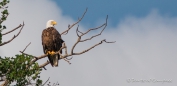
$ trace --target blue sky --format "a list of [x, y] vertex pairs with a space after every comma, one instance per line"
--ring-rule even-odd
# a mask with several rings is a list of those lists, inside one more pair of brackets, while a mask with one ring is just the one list
[[66, 15], [70, 16], [75, 19], [76, 19], [84, 12], [85, 8], [89, 7], [88, 8], [88, 11], [82, 23], [88, 24], [92, 26], [93, 25], [97, 23], [100, 20], [104, 19], [106, 15], [109, 15], [109, 24], [111, 24], [111, 26], [116, 26], [117, 24], [118, 23], [126, 17], [128, 16], [143, 17], [147, 16], [153, 9], [157, 9], [159, 11], [160, 15], [163, 15], [172, 17], [177, 15], [177, 10], [176, 12], [177, 4], [177, 0], [52, 0], [56, 2], [58, 6], [62, 9], [64, 15]]

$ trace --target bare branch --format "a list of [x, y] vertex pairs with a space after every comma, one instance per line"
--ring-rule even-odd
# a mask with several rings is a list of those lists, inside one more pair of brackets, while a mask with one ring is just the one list
[[67, 51], [67, 47], [65, 43], [65, 42], [61, 45], [63, 45], [60, 49], [56, 54], [59, 53], [61, 59], [63, 59], [70, 64], [71, 64], [68, 60], [67, 58], [63, 58], [62, 54], [59, 52], [63, 49], [65, 49], [65, 55], [68, 55]]
[[[106, 23], [96, 28], [90, 29], [81, 35], [79, 37], [78, 33], [78, 29], [77, 27], [76, 31], [78, 38], [77, 42], [74, 44], [71, 50], [71, 54], [73, 55], [73, 53], [74, 49], [79, 42], [83, 42], [89, 40], [90, 40], [95, 37], [101, 35], [102, 31], [103, 32], [107, 25], [107, 23], [108, 15], [106, 18]], [[95, 35], [90, 38], [83, 40], [81, 40], [81, 37], [88, 33], [92, 30], [96, 30], [102, 27], [103, 27], [104, 25], [104, 27], [100, 33], [100, 34]], [[78, 27], [79, 27], [79, 26], [78, 25]]]
[[25, 55], [32, 56], [33, 58], [37, 58], [38, 60], [38, 57], [25, 53], [21, 51], [18, 51], [21, 53]]
[[69, 61], [65, 58], [61, 58], [63, 59], [69, 64], [71, 64], [70, 61]]
[[3, 36], [12, 32], [20, 28], [22, 25], [20, 24], [19, 26], [1, 35]]
[[84, 13], [81, 18], [79, 18], [77, 22], [71, 25], [68, 25], [68, 29], [61, 33], [62, 36], [63, 34], [66, 35], [72, 27], [79, 23], [83, 18], [87, 11], [87, 7]]
[[49, 81], [50, 77], [49, 77], [46, 82], [41, 86], [43, 86]]
[[[89, 51], [90, 50], [99, 45], [103, 43], [103, 42], [108, 43], [115, 43], [115, 41], [113, 42], [107, 42], [105, 39], [103, 40], [99, 43], [96, 44], [88, 49], [85, 50], [79, 53], [67, 54], [66, 54], [59, 59], [59, 60], [63, 59], [69, 63], [70, 64], [72, 64], [68, 61], [64, 59], [66, 58], [73, 55], [79, 55]], [[47, 59], [47, 62], [46, 62], [39, 66], [40, 68], [44, 68], [45, 69], [44, 67], [50, 63]], [[37, 59], [31, 61], [33, 62], [38, 61], [36, 60], [43, 58], [47, 56], [46, 54], [43, 55], [39, 56], [41, 57], [35, 57], [39, 59]], [[59, 54], [59, 52], [58, 52], [54, 54]], [[65, 43], [64, 46], [66, 46]], [[62, 47], [65, 48], [67, 47]], [[26, 54], [25, 52], [24, 54]], [[61, 47], [61, 49], [62, 49], [62, 48]], [[67, 52], [67, 51], [66, 50], [66, 52]], [[22, 53], [22, 52], [21, 51], [21, 53]], [[27, 53], [27, 55], [28, 55], [28, 54]]]
[[46, 62], [43, 64], [39, 66], [39, 68], [43, 68], [50, 63], [47, 59], [47, 62]]
[[69, 58], [66, 57], [67, 60], [70, 60], [74, 57], [72, 56], [73, 57]]
[[84, 33], [78, 30], [76, 31], [82, 34]]
[[38, 57], [35, 57], [34, 61], [33, 59], [32, 62], [36, 62], [38, 60], [43, 58], [47, 56], [47, 54], [45, 54]]
[[99, 45], [103, 43], [103, 42], [108, 43], [116, 43], [114, 42], [107, 42], [105, 39], [100, 42], [85, 50], [79, 53], [73, 53], [73, 55], [79, 55], [89, 51], [90, 50]]
[[24, 52], [26, 49], [31, 43], [31, 41], [25, 48], [22, 52]]
[[106, 23], [102, 25], [101, 26], [96, 28], [90, 29], [85, 33], [84, 32], [81, 36], [85, 35], [86, 34], [92, 30], [95, 30], [100, 28], [104, 26], [104, 27], [100, 33], [89, 38], [84, 40], [79, 41], [81, 42], [85, 42], [83, 41], [91, 40], [93, 38], [98, 36], [102, 34], [102, 33], [106, 27], [107, 25], [107, 21], [108, 17], [107, 15], [106, 22]]
[[71, 54], [73, 54], [74, 49], [79, 42], [81, 38], [81, 36], [79, 36], [77, 41], [73, 46], [71, 50]]
[[18, 51], [21, 53], [25, 55], [32, 56], [34, 59], [30, 62], [36, 62], [38, 60], [43, 58], [47, 56], [47, 54], [46, 54], [39, 56], [39, 57], [28, 54], [21, 51]]
[[24, 25], [24, 23], [23, 21], [23, 25], [20, 26], [21, 28], [17, 35], [15, 35], [8, 41], [1, 43], [0, 46], [2, 46], [8, 43], [9, 43], [14, 39], [20, 34], [22, 29], [23, 29]]
[[[78, 37], [80, 37], [78, 33], [79, 32], [81, 32], [77, 29], [79, 28], [79, 24], [76, 30], [76, 33]], [[82, 34], [83, 34], [83, 33], [82, 32]]]

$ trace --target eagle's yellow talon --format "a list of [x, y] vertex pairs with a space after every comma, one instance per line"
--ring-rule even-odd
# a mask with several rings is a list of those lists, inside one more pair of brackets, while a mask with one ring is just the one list
[[53, 51], [49, 53], [52, 55], [54, 55], [56, 53]]
[[48, 50], [47, 55], [50, 55], [52, 53], [49, 51]]

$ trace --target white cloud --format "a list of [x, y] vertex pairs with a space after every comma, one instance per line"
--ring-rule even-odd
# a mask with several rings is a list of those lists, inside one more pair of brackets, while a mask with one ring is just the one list
[[[64, 60], [60, 60], [59, 67], [53, 69], [50, 65], [46, 66], [47, 70], [42, 72], [42, 79], [47, 80], [49, 76], [51, 82], [59, 82], [63, 86], [119, 86], [117, 85], [126, 86], [135, 86], [139, 85], [148, 86], [175, 86], [177, 78], [176, 74], [177, 70], [176, 65], [177, 65], [176, 61], [177, 41], [177, 17], [173, 17], [163, 16], [159, 15], [157, 11], [153, 10], [148, 16], [141, 18], [132, 17], [128, 17], [120, 23], [115, 27], [108, 27], [102, 35], [102, 36], [92, 41], [88, 41], [87, 43], [83, 43], [78, 45], [76, 51], [80, 51], [87, 48], [105, 38], [110, 41], [114, 40], [117, 42], [114, 44], [103, 44], [84, 54], [79, 56], [74, 56], [71, 61], [72, 65], [68, 65]], [[59, 24], [55, 27], [61, 32], [67, 28], [68, 24], [72, 24], [75, 20], [67, 16], [62, 15], [62, 11], [54, 2], [46, 0], [40, 1], [35, 0], [25, 1], [20, 0], [16, 1], [11, 1], [9, 10], [10, 14], [8, 19], [5, 23], [8, 29], [6, 31], [11, 29], [17, 26], [24, 20], [25, 22], [25, 26], [21, 34], [13, 41], [5, 46], [1, 47], [0, 51], [2, 51], [1, 56], [13, 56], [21, 50], [30, 42], [32, 43], [25, 52], [31, 54], [38, 56], [43, 54], [41, 42], [41, 33], [45, 26], [47, 20], [52, 19], [56, 20]], [[134, 83], [129, 83], [125, 80], [132, 78], [138, 80], [142, 79], [147, 80], [151, 79], [162, 80], [166, 79], [168, 80], [172, 80], [172, 83], [156, 83], [150, 82], [142, 83], [138, 82]], [[77, 40], [75, 32], [73, 28], [68, 35], [62, 37], [66, 42], [69, 49], [70, 49], [73, 43]], [[7, 40], [13, 36], [17, 31], [10, 35], [3, 37], [3, 41]], [[88, 28], [82, 25], [81, 24], [80, 30], [84, 31]], [[45, 62], [47, 58], [40, 61], [40, 63]], [[87, 37], [93, 34], [92, 32], [85, 37]], [[89, 17], [90, 15], [86, 15]]]

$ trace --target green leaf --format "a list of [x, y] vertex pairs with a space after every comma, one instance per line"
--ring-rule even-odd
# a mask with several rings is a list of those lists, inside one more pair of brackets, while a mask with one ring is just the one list
[[3, 29], [6, 29], [6, 26], [3, 26]]

